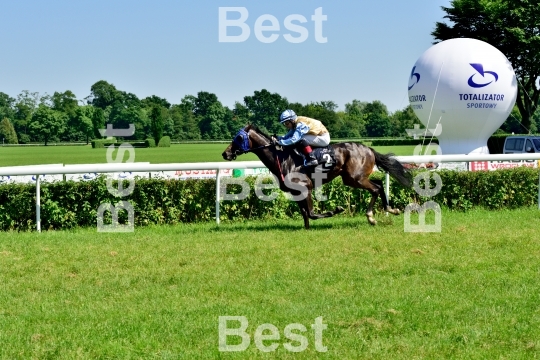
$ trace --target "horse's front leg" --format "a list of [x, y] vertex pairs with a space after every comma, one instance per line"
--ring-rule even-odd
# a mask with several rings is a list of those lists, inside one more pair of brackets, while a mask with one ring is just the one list
[[308, 230], [310, 229], [309, 216], [308, 210], [300, 205], [300, 202], [299, 204], [300, 208], [304, 221], [304, 225], [306, 230]]
[[[290, 191], [290, 195], [291, 194], [299, 207], [302, 216], [304, 220], [304, 225], [305, 229], [309, 229], [310, 227], [309, 221], [310, 217], [310, 215], [312, 212], [312, 207], [306, 200], [305, 194], [300, 193], [302, 192], [294, 191]], [[310, 194], [312, 193], [308, 192], [308, 196], [312, 195]]]
[[306, 210], [309, 218], [314, 220], [324, 218], [331, 217], [344, 211], [343, 207], [338, 206], [334, 211], [328, 211], [324, 213], [320, 214], [317, 214], [313, 212], [313, 201], [311, 195], [311, 191], [307, 192], [307, 197], [303, 200], [303, 204], [301, 206], [299, 201], [299, 205]]

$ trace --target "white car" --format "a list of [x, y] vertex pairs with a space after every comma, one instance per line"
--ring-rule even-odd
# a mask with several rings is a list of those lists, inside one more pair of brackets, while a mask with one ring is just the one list
[[525, 135], [521, 136], [515, 135], [517, 136], [509, 136], [506, 138], [503, 150], [503, 154], [524, 153], [540, 153], [540, 136], [535, 136]]

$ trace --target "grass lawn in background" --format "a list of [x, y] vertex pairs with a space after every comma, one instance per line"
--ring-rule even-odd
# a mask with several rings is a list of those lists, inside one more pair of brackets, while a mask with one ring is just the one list
[[[378, 215], [379, 225], [370, 227], [363, 216], [354, 217], [342, 216], [312, 222], [312, 231], [303, 230], [300, 219], [215, 224], [211, 223], [138, 228], [132, 233], [97, 233], [96, 229], [35, 233], [0, 233], [0, 359], [213, 359], [217, 358], [350, 359], [530, 359], [540, 357], [540, 244], [537, 239], [540, 220], [536, 207], [496, 212], [475, 210], [464, 213], [443, 211], [441, 233], [404, 233], [403, 217]], [[245, 352], [223, 353], [218, 352], [218, 316], [245, 316], [249, 323], [246, 331], [252, 342]], [[284, 327], [292, 323], [304, 324], [307, 343], [305, 351], [293, 354], [285, 349]], [[253, 340], [256, 328], [262, 324], [274, 324], [280, 332], [280, 339], [264, 341], [264, 345], [279, 344], [275, 352], [266, 354], [259, 351]], [[322, 344], [328, 350], [325, 354], [317, 352], [312, 324], [320, 315], [328, 328], [322, 332]], [[239, 337], [228, 337], [228, 344], [239, 344]], [[231, 322], [228, 327], [237, 327], [239, 323]]]
[[[0, 147], [0, 166], [38, 165], [43, 164], [80, 164], [107, 163], [106, 156], [107, 149], [93, 149], [89, 146], [29, 146], [27, 147]], [[174, 144], [169, 148], [135, 148], [135, 162], [166, 163], [209, 162], [225, 161], [221, 155], [227, 146], [226, 144], [219, 144], [210, 143], [206, 144]], [[386, 146], [382, 147], [373, 147], [378, 151], [383, 153], [392, 152], [398, 155], [413, 155], [414, 146], [399, 146], [391, 147]], [[246, 154], [237, 158], [237, 161], [244, 161], [259, 160], [254, 154]], [[125, 151], [123, 161], [128, 161], [129, 153]], [[112, 157], [116, 158], [119, 150], [115, 150]]]

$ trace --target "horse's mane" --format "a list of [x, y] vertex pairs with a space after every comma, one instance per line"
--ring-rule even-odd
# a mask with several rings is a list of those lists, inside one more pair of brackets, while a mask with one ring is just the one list
[[245, 129], [246, 132], [250, 130], [252, 130], [264, 137], [269, 141], [271, 142], [272, 141], [271, 136], [268, 135], [259, 129], [256, 125], [252, 124], [248, 124]]

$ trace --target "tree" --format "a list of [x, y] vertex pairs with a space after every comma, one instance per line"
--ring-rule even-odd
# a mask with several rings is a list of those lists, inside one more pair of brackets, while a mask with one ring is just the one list
[[293, 110], [299, 115], [308, 117], [316, 119], [321, 121], [329, 131], [332, 135], [337, 130], [338, 117], [335, 111], [337, 109], [337, 105], [332, 101], [320, 101], [322, 102], [310, 103], [304, 106], [298, 103], [291, 104], [290, 103], [288, 107]]
[[261, 128], [261, 130], [271, 133], [277, 133], [284, 130], [279, 122], [279, 115], [290, 106], [287, 100], [276, 93], [271, 93], [265, 89], [260, 90], [262, 91], [255, 91], [253, 96], [244, 96], [244, 103], [250, 113], [250, 121], [257, 126]]
[[68, 120], [68, 126], [75, 132], [79, 133], [85, 140], [88, 145], [90, 138], [94, 136], [94, 126], [93, 121], [94, 113], [97, 109], [89, 105], [76, 107], [74, 115]]
[[170, 109], [171, 105], [166, 99], [158, 97], [158, 96], [153, 95], [149, 97], [144, 98], [146, 99], [141, 100], [142, 105], [145, 107], [150, 108], [154, 105], [157, 105], [162, 107], [166, 109]]
[[534, 114], [533, 113], [532, 121], [536, 126], [537, 132], [539, 128], [540, 130], [540, 107], [537, 107], [537, 108]]
[[223, 106], [215, 94], [201, 91], [197, 95], [197, 97], [193, 99], [193, 113], [196, 117], [202, 138], [206, 140], [215, 139], [229, 139], [230, 135], [226, 120], [233, 118], [228, 108]]
[[235, 102], [234, 108], [230, 111], [230, 118], [228, 122], [227, 120], [227, 125], [229, 129], [229, 133], [233, 136], [241, 129], [246, 126], [249, 122], [250, 115], [248, 108], [239, 102]]
[[135, 128], [135, 133], [132, 137], [138, 140], [144, 140], [150, 136], [150, 124], [147, 110], [143, 107], [141, 102], [136, 95], [122, 91], [116, 90], [113, 102], [104, 109], [104, 114], [109, 113], [108, 117], [105, 115], [107, 123], [111, 123], [116, 129], [128, 129], [132, 123]]
[[42, 141], [47, 145], [50, 140], [58, 136], [64, 129], [66, 121], [66, 116], [63, 114], [50, 108], [43, 104], [40, 104], [38, 108], [33, 115], [30, 123], [28, 126], [30, 132], [35, 139]]
[[63, 141], [80, 141], [86, 139], [88, 142], [87, 130], [81, 121], [86, 121], [91, 124], [90, 119], [84, 119], [79, 111], [79, 105], [75, 95], [72, 91], [68, 90], [62, 93], [56, 92], [51, 96], [47, 95], [41, 98], [41, 102], [45, 104], [51, 104], [49, 106], [54, 110], [64, 114], [67, 120], [61, 139]]
[[63, 93], [55, 92], [54, 93], [51, 98], [52, 105], [52, 109], [63, 112], [69, 117], [73, 117], [78, 107], [78, 102], [74, 93], [68, 90]]
[[3, 118], [0, 122], [0, 137], [3, 139], [2, 144], [6, 143], [7, 144], [18, 144], [17, 134], [16, 133], [14, 128], [12, 124], [8, 118]]
[[350, 114], [344, 111], [339, 111], [336, 113], [337, 119], [336, 128], [332, 134], [331, 134], [333, 138], [345, 139], [358, 138], [365, 136], [365, 131], [364, 120], [362, 116], [358, 117]]
[[8, 95], [2, 92], [0, 92], [0, 118], [3, 119], [3, 118], [14, 119], [15, 115], [14, 105], [16, 100], [12, 98]]
[[164, 122], [162, 114], [162, 106], [154, 104], [151, 108], [149, 118], [150, 116], [150, 120], [152, 137], [155, 141], [155, 144], [158, 145], [159, 141], [163, 136]]
[[512, 65], [519, 83], [516, 103], [521, 115], [523, 126], [529, 130], [531, 126], [531, 119], [537, 108], [540, 97], [540, 44], [540, 7], [537, 0], [453, 0], [450, 7], [441, 7], [447, 15], [443, 17], [453, 22], [452, 26], [442, 22], [437, 22], [432, 35], [435, 39], [441, 41], [453, 38], [473, 38], [487, 42], [500, 50], [508, 58]]
[[[522, 122], [521, 116], [517, 107], [515, 105], [505, 122], [501, 125], [500, 129], [506, 133], [516, 133], [514, 134], [527, 133], [528, 129], [524, 129]], [[533, 128], [536, 129], [536, 124], [531, 123], [531, 127], [535, 127]]]
[[390, 120], [392, 125], [391, 136], [402, 136], [406, 135], [406, 129], [413, 129], [415, 124], [419, 124], [420, 128], [424, 128], [422, 124], [414, 112], [414, 111], [410, 105], [407, 105], [403, 110], [399, 110], [391, 115]]
[[202, 137], [198, 126], [196, 118], [193, 111], [195, 107], [195, 99], [197, 98], [192, 95], [186, 95], [181, 101], [181, 103], [177, 105], [172, 105], [169, 112], [174, 124], [174, 131], [178, 140], [198, 140]]
[[229, 139], [231, 136], [228, 129], [225, 121], [228, 111], [231, 111], [227, 108], [222, 106], [221, 102], [214, 102], [206, 109], [205, 113], [205, 117], [199, 121], [199, 126], [202, 138], [206, 140], [215, 139]]
[[388, 111], [386, 106], [380, 101], [377, 100], [370, 103], [366, 104], [363, 110], [363, 116], [366, 122], [366, 127], [367, 135], [371, 137], [383, 137], [391, 135], [391, 124]]
[[367, 104], [367, 102], [362, 102], [358, 100], [354, 100], [350, 103], [345, 104], [345, 112], [337, 112], [337, 121], [333, 136], [337, 138], [356, 138], [364, 136], [367, 134], [366, 129], [366, 122], [363, 111]]
[[219, 102], [217, 96], [212, 93], [202, 91], [198, 92], [197, 96], [194, 100], [193, 106], [194, 104], [193, 112], [199, 119], [203, 119], [207, 117], [210, 107], [215, 104]]
[[100, 108], [94, 108], [92, 112], [92, 116], [91, 119], [93, 131], [93, 136], [98, 139], [102, 137], [102, 136], [99, 130], [101, 129], [105, 130], [106, 128], [106, 116], [104, 110]]
[[39, 92], [31, 92], [27, 90], [23, 90], [17, 97], [15, 104], [15, 115], [13, 120], [13, 124], [18, 135], [20, 143], [26, 143], [30, 141], [30, 138], [28, 134], [28, 125], [31, 121], [33, 115], [37, 108], [39, 104]]
[[122, 96], [122, 94], [116, 89], [114, 85], [107, 82], [102, 79], [91, 86], [91, 94], [88, 99], [88, 103], [94, 106], [105, 110], [108, 106], [112, 106], [115, 102], [119, 101]]

